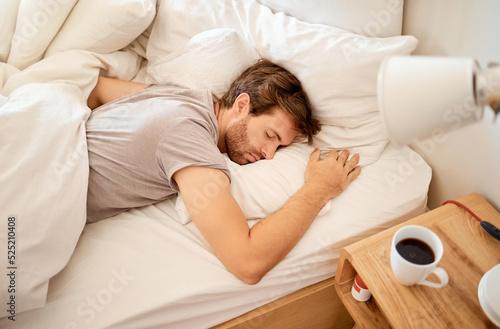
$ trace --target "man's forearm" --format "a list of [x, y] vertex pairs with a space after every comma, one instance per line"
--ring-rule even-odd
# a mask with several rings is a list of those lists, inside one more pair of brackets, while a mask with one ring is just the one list
[[[221, 170], [197, 167], [187, 167], [177, 172], [174, 177], [180, 188], [185, 204], [195, 224], [214, 250], [217, 256], [228, 270], [239, 279], [249, 284], [254, 284], [260, 281], [263, 276], [284, 258], [305, 233], [317, 214], [330, 198], [329, 194], [317, 188], [315, 184], [307, 183], [288, 200], [279, 211], [266, 217], [250, 228], [244, 215], [231, 193], [228, 177]], [[199, 208], [198, 196], [203, 193], [205, 186], [215, 186], [215, 182], [222, 182], [218, 191], [203, 207]]]
[[102, 105], [124, 96], [132, 94], [145, 88], [147, 85], [140, 83], [132, 82], [128, 81], [124, 81], [116, 79], [99, 76], [98, 80], [96, 85], [89, 96], [87, 104], [92, 110]]
[[255, 271], [253, 280], [258, 282], [261, 278], [264, 275], [275, 266], [287, 255], [303, 236], [315, 218], [318, 213], [330, 198], [317, 192], [314, 188], [308, 185], [304, 185], [301, 189], [296, 192], [283, 206], [279, 211], [266, 217], [252, 227], [248, 238], [249, 248], [252, 252], [250, 259]]

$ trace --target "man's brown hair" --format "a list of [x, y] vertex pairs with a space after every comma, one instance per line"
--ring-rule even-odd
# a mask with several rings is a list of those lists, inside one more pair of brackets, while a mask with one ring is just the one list
[[307, 95], [297, 77], [284, 68], [265, 59], [261, 59], [255, 64], [244, 71], [231, 85], [229, 90], [224, 94], [220, 100], [222, 108], [231, 108], [239, 95], [245, 93], [249, 95], [251, 105], [250, 114], [256, 116], [272, 112], [274, 107], [278, 106], [291, 116], [296, 124], [300, 136], [306, 138], [311, 145], [313, 136], [319, 132], [321, 128], [318, 120], [312, 117], [312, 108]]

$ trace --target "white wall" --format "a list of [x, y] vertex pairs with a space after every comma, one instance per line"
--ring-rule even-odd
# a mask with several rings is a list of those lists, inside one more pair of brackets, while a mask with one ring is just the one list
[[[500, 114], [496, 121], [490, 109], [481, 122], [446, 134], [443, 136], [427, 139], [411, 146], [422, 155], [433, 169], [433, 175], [429, 195], [429, 206], [432, 210], [446, 200], [458, 198], [472, 192], [480, 193], [500, 211]], [[419, 45], [414, 54], [448, 56], [477, 58], [482, 68], [489, 62], [500, 62], [500, 1], [496, 0], [406, 0], [404, 10], [403, 34], [413, 35], [419, 39]]]

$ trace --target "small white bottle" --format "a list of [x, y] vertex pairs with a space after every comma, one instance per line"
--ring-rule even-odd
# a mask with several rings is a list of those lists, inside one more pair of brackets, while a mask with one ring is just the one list
[[359, 275], [360, 274], [356, 274], [353, 285], [351, 291], [354, 298], [358, 301], [363, 302], [367, 301], [371, 297], [371, 293]]

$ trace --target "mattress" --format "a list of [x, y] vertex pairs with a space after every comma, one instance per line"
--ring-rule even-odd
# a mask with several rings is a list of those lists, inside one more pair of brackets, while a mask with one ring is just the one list
[[378, 161], [363, 168], [361, 176], [351, 184], [347, 190], [333, 201], [323, 215], [317, 217], [303, 238], [281, 263], [272, 270], [255, 286], [242, 283], [226, 270], [192, 222], [184, 225], [175, 209], [176, 198], [141, 208], [131, 210], [107, 220], [87, 225], [67, 266], [57, 275], [50, 280], [46, 307], [17, 314], [15, 323], [5, 318], [0, 320], [1, 328], [206, 328], [223, 322], [297, 290], [335, 275], [340, 248], [425, 212], [431, 169], [418, 154], [407, 147], [401, 147], [389, 143], [383, 151]]

